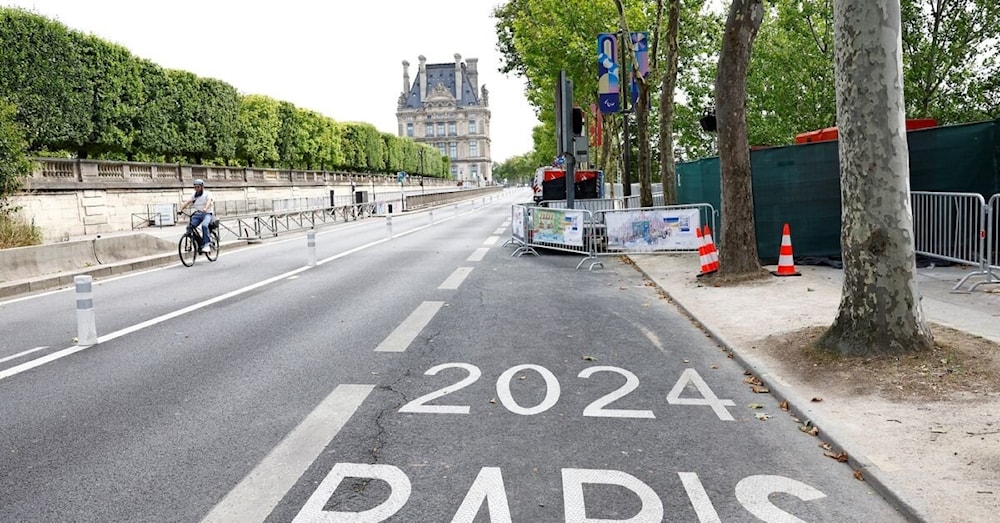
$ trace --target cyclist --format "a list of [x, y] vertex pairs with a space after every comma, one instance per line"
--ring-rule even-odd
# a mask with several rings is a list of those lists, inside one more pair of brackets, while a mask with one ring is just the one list
[[190, 205], [194, 207], [194, 213], [191, 218], [188, 227], [188, 231], [201, 225], [201, 233], [202, 243], [201, 252], [205, 253], [210, 252], [210, 243], [209, 226], [213, 220], [214, 210], [214, 199], [212, 193], [204, 188], [204, 181], [201, 179], [195, 179], [193, 183], [195, 192], [189, 199], [184, 202], [178, 210], [179, 213]]

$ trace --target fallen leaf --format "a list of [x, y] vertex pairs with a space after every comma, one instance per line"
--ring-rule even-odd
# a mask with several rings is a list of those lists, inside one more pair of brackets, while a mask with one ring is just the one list
[[772, 417], [769, 414], [765, 413], [756, 413], [755, 415], [758, 420], [764, 421]]
[[689, 360], [688, 359], [684, 359], [683, 362], [684, 363], [689, 363]]
[[830, 452], [824, 452], [824, 455], [828, 457], [836, 460], [843, 463], [849, 461], [848, 454], [845, 452], [836, 453]]
[[748, 408], [753, 409], [760, 409], [764, 408], [764, 405], [757, 403], [752, 403], [748, 405]]
[[751, 371], [749, 370], [745, 370], [743, 374], [746, 376], [750, 376], [751, 375]]
[[712, 369], [718, 369], [718, 365], [714, 364], [710, 364], [709, 368]]
[[768, 388], [761, 386], [752, 386], [751, 388], [752, 392], [761, 394], [768, 393], [770, 392]]
[[526, 376], [522, 375], [517, 379], [522, 380], [526, 380]]
[[760, 386], [764, 384], [758, 379], [755, 376], [749, 375], [743, 380], [744, 383], [752, 385], [756, 385]]
[[825, 450], [832, 450], [832, 445], [826, 442], [821, 442], [819, 446], [821, 448]]
[[811, 402], [820, 402], [824, 400], [820, 397], [813, 397], [811, 400]]
[[855, 478], [856, 479], [860, 481], [864, 481], [864, 477], [862, 472], [860, 469], [856, 469], [853, 474]]
[[596, 361], [596, 358], [592, 356], [583, 356], [583, 358], [582, 359], [586, 361]]
[[491, 404], [496, 404], [496, 399], [494, 398], [495, 399], [490, 399], [489, 402]]
[[732, 359], [734, 358], [734, 354], [732, 352], [728, 352], [730, 353], [727, 353], [727, 358]]
[[779, 405], [779, 406], [783, 411], [787, 411], [789, 410], [788, 403], [787, 401], [782, 401]]

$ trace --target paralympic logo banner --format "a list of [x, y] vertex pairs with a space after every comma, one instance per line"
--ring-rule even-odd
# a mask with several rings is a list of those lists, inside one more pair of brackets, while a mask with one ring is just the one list
[[597, 38], [598, 58], [598, 103], [600, 112], [605, 114], [620, 112], [620, 68], [618, 62], [618, 39], [615, 33], [600, 33]]
[[605, 214], [609, 250], [616, 250], [634, 252], [649, 252], [671, 250], [697, 250], [700, 245], [696, 232], [700, 225], [700, 214], [698, 209], [669, 209], [657, 210], [616, 211]]
[[557, 210], [534, 208], [533, 213], [533, 241], [576, 246], [583, 247], [583, 225], [585, 216], [582, 211], [566, 210]]

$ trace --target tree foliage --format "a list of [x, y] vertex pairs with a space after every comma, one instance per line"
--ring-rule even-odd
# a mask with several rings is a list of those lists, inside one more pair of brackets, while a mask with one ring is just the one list
[[0, 215], [6, 210], [6, 197], [21, 188], [21, 180], [30, 173], [31, 164], [24, 153], [27, 145], [23, 128], [15, 122], [16, 110], [14, 106], [0, 97]]
[[186, 71], [164, 69], [154, 63], [135, 57], [125, 48], [70, 29], [57, 22], [23, 10], [0, 7], [0, 94], [16, 108], [14, 119], [25, 131], [27, 152], [61, 151], [80, 158], [100, 158], [316, 169], [334, 168], [378, 172], [417, 168], [422, 153], [426, 175], [446, 177], [448, 163], [433, 149], [418, 147], [411, 139], [380, 133], [370, 124], [342, 124], [319, 113], [257, 95], [243, 95], [233, 86], [217, 79], [203, 78]]

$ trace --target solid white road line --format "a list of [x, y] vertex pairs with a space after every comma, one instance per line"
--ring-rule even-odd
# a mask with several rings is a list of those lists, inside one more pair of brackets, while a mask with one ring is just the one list
[[0, 359], [0, 363], [4, 363], [4, 362], [12, 360], [34, 352], [48, 348], [47, 346], [38, 347], [24, 351], [20, 353], [16, 354]]
[[264, 521], [284, 496], [347, 422], [376, 385], [358, 384], [341, 384], [265, 457], [255, 468], [221, 500], [201, 522], [206, 523], [251, 522]]
[[473, 267], [459, 267], [437, 288], [440, 290], [456, 290], [472, 271]]
[[478, 248], [468, 257], [466, 261], [475, 262], [482, 261], [482, 260], [488, 252], [489, 248], [482, 247], [484, 248]]
[[436, 313], [444, 304], [444, 302], [438, 301], [425, 301], [420, 305], [374, 350], [377, 352], [402, 352], [406, 350], [409, 345], [430, 321]]

